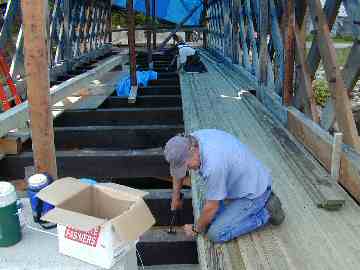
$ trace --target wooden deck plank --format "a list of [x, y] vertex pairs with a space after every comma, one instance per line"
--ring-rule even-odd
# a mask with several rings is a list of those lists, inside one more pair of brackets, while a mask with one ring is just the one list
[[[266, 164], [272, 170], [274, 189], [281, 199], [287, 216], [283, 225], [279, 227], [268, 226], [264, 228], [223, 245], [214, 245], [203, 237], [198, 238], [199, 261], [203, 269], [306, 269], [357, 269], [360, 262], [359, 252], [360, 220], [358, 205], [336, 184], [331, 187], [331, 191], [345, 200], [345, 206], [339, 211], [331, 212], [317, 207], [315, 203], [317, 195], [315, 187], [323, 183], [314, 183], [323, 175], [327, 175], [326, 171], [309, 155], [305, 155], [304, 151], [290, 134], [264, 108], [253, 95], [239, 96], [238, 89], [251, 88], [239, 73], [237, 80], [231, 80], [231, 71], [226, 70], [226, 76], [220, 74], [215, 64], [203, 58], [209, 72], [202, 74], [181, 74], [181, 81], [185, 128], [187, 132], [202, 128], [220, 128], [235, 135], [252, 149], [256, 156]], [[197, 218], [202, 204], [203, 185], [196, 174], [192, 174], [193, 198], [194, 213]]]

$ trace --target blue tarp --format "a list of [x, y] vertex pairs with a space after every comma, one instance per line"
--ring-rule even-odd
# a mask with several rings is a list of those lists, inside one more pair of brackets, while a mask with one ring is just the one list
[[[195, 6], [199, 6], [202, 2], [202, 0], [156, 0], [156, 17], [175, 23], [180, 23], [189, 13]], [[202, 5], [200, 6], [190, 18], [187, 21], [184, 25], [192, 26], [196, 25], [200, 25], [201, 14], [202, 12]], [[134, 10], [145, 13], [146, 9], [145, 8], [145, 0], [134, 0]], [[126, 9], [127, 0], [113, 0], [113, 5], [121, 7]], [[151, 15], [153, 10], [152, 0], [150, 0], [151, 6]]]
[[[130, 75], [129, 75], [124, 78], [120, 79], [117, 83], [115, 88], [118, 96], [128, 97], [131, 89], [131, 86]], [[147, 86], [149, 81], [152, 80], [156, 80], [157, 78], [157, 72], [153, 71], [138, 71], [136, 72], [137, 78], [137, 85], [140, 86], [146, 87]]]

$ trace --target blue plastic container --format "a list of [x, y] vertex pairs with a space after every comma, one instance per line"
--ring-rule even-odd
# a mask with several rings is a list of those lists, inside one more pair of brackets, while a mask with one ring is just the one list
[[44, 222], [40, 220], [41, 216], [48, 212], [50, 210], [54, 208], [54, 206], [50, 204], [43, 201], [36, 196], [39, 191], [47, 186], [53, 182], [53, 179], [48, 175], [44, 173], [45, 174], [36, 174], [28, 178], [28, 186], [27, 193], [30, 200], [31, 207], [34, 220], [37, 223], [44, 223]]

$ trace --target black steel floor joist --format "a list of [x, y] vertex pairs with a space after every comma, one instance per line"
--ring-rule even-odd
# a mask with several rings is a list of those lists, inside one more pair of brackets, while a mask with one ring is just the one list
[[156, 86], [140, 87], [138, 90], [138, 95], [180, 95], [180, 87], [178, 86], [166, 86], [162, 85], [160, 86]]
[[154, 229], [149, 231], [144, 235], [140, 238], [140, 242], [136, 245], [142, 259], [142, 261], [145, 266], [154, 265], [179, 264], [198, 264], [198, 257], [196, 243], [194, 239], [189, 239], [182, 233], [180, 231], [176, 234], [167, 235], [166, 228], [161, 229]]
[[[106, 151], [97, 149], [95, 150], [83, 150], [61, 151], [56, 152], [59, 177], [71, 176], [77, 178], [81, 178], [85, 177], [99, 179], [125, 178], [138, 177], [169, 177], [169, 167], [164, 158], [162, 149], [130, 150]], [[24, 168], [33, 165], [33, 161], [32, 152], [24, 152], [15, 156], [9, 156], [0, 161], [0, 178], [13, 179], [20, 179], [24, 178]]]
[[161, 147], [175, 134], [182, 132], [184, 129], [183, 125], [135, 125], [131, 126], [92, 126], [70, 127], [55, 127], [55, 145], [57, 150], [71, 149], [96, 148], [124, 150], [127, 149], [141, 149]]
[[87, 110], [66, 111], [60, 117], [55, 120], [54, 125], [58, 127], [71, 126], [85, 126], [116, 125], [148, 125], [152, 124], [157, 125], [161, 124], [168, 125], [182, 123], [183, 120], [182, 115], [182, 107], [169, 107], [167, 108], [121, 108], [109, 109]]
[[150, 107], [154, 108], [159, 107], [157, 108], [164, 107], [180, 107], [182, 104], [181, 95], [148, 95], [144, 96], [137, 96], [135, 104], [129, 103], [127, 97], [120, 97], [112, 96], [106, 99], [100, 107], [105, 109], [110, 108], [150, 108]]
[[[146, 190], [150, 193], [145, 196], [145, 201], [154, 216], [156, 220], [155, 226], [170, 226], [170, 219], [171, 215], [170, 208], [172, 189], [158, 189], [156, 190]], [[183, 209], [179, 213], [179, 218], [175, 225], [177, 226], [181, 226], [185, 224], [191, 224], [194, 222], [192, 205], [191, 198], [191, 190], [183, 190], [182, 193], [184, 194]]]

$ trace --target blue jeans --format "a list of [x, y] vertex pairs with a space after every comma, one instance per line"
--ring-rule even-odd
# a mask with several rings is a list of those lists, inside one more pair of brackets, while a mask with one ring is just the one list
[[208, 238], [214, 242], [219, 243], [225, 242], [252, 231], [265, 225], [269, 220], [270, 216], [267, 209], [264, 207], [271, 194], [271, 188], [269, 187], [260, 197], [253, 199], [242, 198], [230, 201], [230, 203], [225, 205], [223, 201], [220, 202], [220, 207], [213, 220], [207, 232]]

